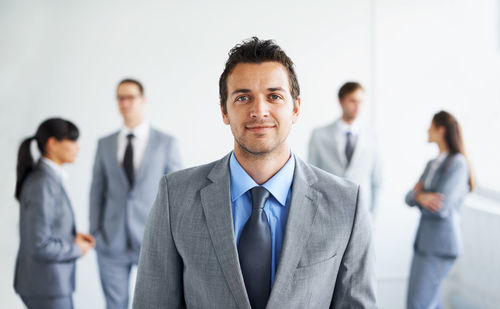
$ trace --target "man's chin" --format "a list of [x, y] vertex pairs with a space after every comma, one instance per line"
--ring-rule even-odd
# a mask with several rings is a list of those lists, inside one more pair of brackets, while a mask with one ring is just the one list
[[239, 142], [239, 148], [243, 151], [254, 156], [264, 156], [269, 154], [273, 152], [276, 148], [277, 147], [273, 147], [266, 145], [250, 145], [240, 144]]

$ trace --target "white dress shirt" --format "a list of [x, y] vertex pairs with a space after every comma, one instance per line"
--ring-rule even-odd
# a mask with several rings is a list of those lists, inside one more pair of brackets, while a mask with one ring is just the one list
[[59, 165], [53, 161], [48, 158], [42, 156], [41, 161], [50, 167], [56, 174], [61, 179], [61, 183], [62, 183], [64, 187], [67, 181], [68, 177], [68, 173], [64, 170], [62, 166]]
[[430, 188], [431, 184], [437, 170], [445, 158], [447, 157], [448, 153], [449, 152], [443, 152], [433, 161], [430, 167], [430, 169], [424, 181], [424, 187], [426, 188]]
[[354, 147], [355, 147], [358, 136], [359, 135], [360, 127], [359, 121], [355, 121], [351, 124], [346, 123], [341, 117], [337, 123], [337, 127], [340, 129], [336, 131], [338, 136], [337, 137], [344, 150], [347, 142], [347, 132], [351, 132], [351, 139], [353, 143]]
[[122, 166], [128, 140], [127, 137], [128, 134], [133, 134], [135, 138], [132, 138], [133, 154], [133, 158], [134, 170], [136, 174], [143, 159], [147, 145], [149, 137], [150, 131], [150, 126], [148, 122], [144, 121], [142, 123], [133, 129], [125, 127], [122, 128], [119, 134], [117, 144], [117, 153], [118, 161]]

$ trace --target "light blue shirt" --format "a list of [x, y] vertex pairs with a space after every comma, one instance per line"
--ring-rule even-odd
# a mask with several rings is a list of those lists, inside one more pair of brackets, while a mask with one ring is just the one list
[[[276, 271], [278, 266], [290, 205], [292, 187], [295, 165], [295, 159], [292, 153], [290, 158], [284, 166], [270, 179], [265, 183], [261, 185], [271, 193], [264, 206], [264, 211], [268, 219], [271, 234], [272, 244], [271, 287], [273, 285]], [[236, 241], [236, 245], [238, 245], [242, 229], [250, 217], [252, 210], [252, 202], [250, 190], [254, 187], [259, 186], [246, 172], [241, 166], [232, 152], [229, 163], [230, 171], [230, 184], [232, 206], [233, 224]]]

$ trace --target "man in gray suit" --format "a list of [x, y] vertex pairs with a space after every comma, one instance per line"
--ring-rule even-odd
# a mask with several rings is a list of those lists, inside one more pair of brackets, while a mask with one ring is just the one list
[[364, 98], [364, 90], [358, 82], [348, 82], [341, 87], [338, 94], [339, 103], [342, 109], [342, 117], [331, 124], [314, 130], [310, 139], [309, 148], [309, 163], [337, 176], [344, 177], [360, 185], [362, 196], [374, 217], [378, 204], [378, 196], [382, 181], [381, 162], [374, 134], [369, 130], [362, 126], [358, 118]]
[[173, 137], [151, 127], [144, 119], [145, 100], [142, 86], [137, 80], [127, 79], [120, 82], [117, 88], [118, 105], [124, 120], [124, 127], [119, 131], [99, 140], [94, 165], [90, 196], [90, 231], [95, 237], [101, 283], [106, 299], [107, 308], [128, 308], [129, 277], [132, 266], [137, 264], [142, 239], [147, 218], [155, 197], [157, 184], [163, 175], [180, 169], [181, 163], [177, 143]]
[[139, 264], [134, 303], [134, 308], [326, 308], [375, 308], [373, 257], [368, 210], [360, 205], [357, 185], [324, 172], [305, 163], [292, 153], [287, 140], [292, 126], [297, 120], [300, 109], [299, 86], [291, 59], [271, 40], [260, 40], [255, 37], [232, 48], [219, 82], [222, 118], [225, 124], [229, 125], [234, 137], [234, 151], [217, 161], [168, 175], [161, 180], [157, 197], [147, 223]]

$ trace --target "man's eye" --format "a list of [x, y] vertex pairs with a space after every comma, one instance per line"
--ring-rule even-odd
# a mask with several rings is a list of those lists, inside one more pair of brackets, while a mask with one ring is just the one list
[[282, 98], [278, 95], [273, 94], [271, 95], [270, 96], [272, 100], [278, 100]]
[[236, 101], [241, 101], [239, 102], [246, 101], [248, 100], [248, 97], [246, 96], [241, 96], [237, 98]]

